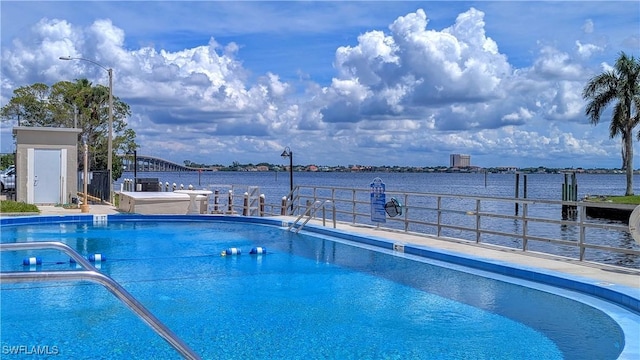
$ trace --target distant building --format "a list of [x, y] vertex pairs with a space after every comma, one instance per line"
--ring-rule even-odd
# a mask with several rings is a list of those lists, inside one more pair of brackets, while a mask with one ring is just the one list
[[518, 168], [514, 166], [500, 166], [502, 167], [498, 167], [495, 169], [499, 172], [497, 173], [516, 173], [518, 170]]
[[470, 155], [462, 154], [451, 154], [450, 157], [450, 167], [456, 167], [458, 168], [463, 167], [467, 167], [471, 166]]

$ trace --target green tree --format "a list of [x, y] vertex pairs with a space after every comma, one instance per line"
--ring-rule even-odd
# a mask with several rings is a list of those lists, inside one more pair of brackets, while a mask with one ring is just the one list
[[611, 103], [615, 103], [609, 128], [610, 138], [614, 138], [620, 135], [622, 139], [622, 153], [623, 167], [626, 171], [626, 196], [633, 195], [633, 132], [640, 120], [640, 61], [632, 56], [630, 57], [621, 52], [612, 70], [606, 71], [591, 78], [583, 90], [583, 99], [589, 100], [585, 112], [592, 124], [597, 125], [603, 112]]
[[[108, 154], [108, 118], [109, 104], [108, 99], [109, 89], [101, 85], [94, 85], [86, 79], [79, 79], [74, 82], [64, 81], [53, 84], [50, 88], [47, 84], [38, 83], [14, 89], [14, 95], [6, 105], [1, 108], [0, 115], [3, 121], [16, 121], [19, 126], [80, 128], [82, 131], [78, 138], [78, 164], [83, 167], [83, 143], [85, 139], [89, 145], [90, 161], [90, 170], [107, 170]], [[129, 105], [121, 101], [118, 97], [113, 96], [113, 136], [112, 141], [113, 157], [113, 179], [119, 179], [124, 170], [122, 159], [116, 155], [120, 153], [128, 153], [137, 148], [135, 141], [136, 134], [133, 130], [129, 129], [125, 120], [131, 114]]]
[[15, 155], [13, 154], [2, 154], [0, 157], [0, 170], [3, 170], [12, 165], [15, 165]]

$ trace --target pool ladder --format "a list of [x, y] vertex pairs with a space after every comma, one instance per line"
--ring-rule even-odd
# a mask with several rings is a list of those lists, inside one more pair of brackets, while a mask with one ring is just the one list
[[[295, 233], [297, 233], [313, 218], [315, 214], [319, 209], [323, 209], [322, 222], [323, 226], [326, 226], [326, 218], [325, 209], [326, 205], [331, 204], [332, 206], [332, 216], [333, 228], [336, 228], [336, 213], [335, 204], [330, 200], [321, 201], [317, 200], [311, 205], [308, 204], [305, 212], [298, 216], [294, 221], [288, 228], [288, 231], [295, 227], [296, 227]], [[306, 218], [302, 224], [298, 224], [299, 221], [306, 216]]]
[[86, 280], [102, 285], [129, 308], [186, 359], [201, 359], [201, 357], [192, 350], [165, 325], [120, 285], [111, 278], [97, 271], [94, 266], [68, 245], [60, 242], [33, 242], [29, 243], [16, 243], [0, 244], [0, 251], [36, 250], [43, 249], [56, 249], [66, 253], [86, 270], [68, 271], [9, 272], [0, 272], [0, 283], [18, 283], [40, 281], [71, 281]]

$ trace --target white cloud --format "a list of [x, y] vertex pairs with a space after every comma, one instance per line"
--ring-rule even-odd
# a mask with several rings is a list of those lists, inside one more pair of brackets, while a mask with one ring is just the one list
[[540, 108], [542, 116], [548, 119], [555, 120], [586, 121], [583, 115], [584, 101], [582, 97], [583, 82], [573, 81], [559, 81], [548, 85], [548, 89], [541, 93], [542, 104]]
[[550, 80], [565, 79], [579, 79], [583, 76], [584, 71], [580, 65], [566, 53], [550, 46], [544, 46], [541, 50], [540, 57], [534, 62], [533, 70], [537, 75]]
[[382, 31], [371, 31], [358, 37], [358, 46], [354, 47], [341, 47], [336, 50], [335, 66], [338, 72], [339, 78], [357, 78], [362, 83], [368, 85], [376, 85], [382, 80], [381, 73], [388, 64], [398, 65], [399, 58], [396, 54], [397, 50], [392, 38], [384, 35]]
[[506, 123], [518, 122], [521, 120], [527, 120], [532, 118], [533, 117], [533, 113], [529, 110], [522, 107], [521, 106], [518, 110], [518, 111], [507, 114], [502, 117], [502, 121]]
[[[334, 57], [323, 60], [335, 70], [320, 82], [308, 77], [301, 59], [286, 59], [297, 66], [299, 81], [270, 70], [258, 72], [246, 65], [247, 38], [225, 34], [230, 41], [223, 45], [211, 29], [177, 50], [151, 45], [154, 41], [144, 38], [128, 39], [120, 20], [100, 19], [80, 24], [64, 20], [43, 18], [11, 43], [2, 43], [1, 103], [6, 103], [15, 87], [36, 82], [50, 83], [87, 76], [94, 83], [107, 84], [106, 71], [84, 61], [62, 62], [57, 57], [66, 55], [93, 59], [108, 67], [114, 66], [114, 94], [132, 105], [133, 115], [127, 120], [136, 131], [143, 149], [157, 151], [156, 155], [199, 154], [204, 160], [223, 155], [225, 160], [235, 156], [270, 162], [262, 154], [290, 145], [316, 163], [324, 157], [337, 163], [374, 161], [396, 163], [426, 161], [427, 154], [462, 152], [497, 155], [496, 163], [504, 158], [554, 160], [574, 156], [613, 156], [618, 165], [619, 141], [609, 139], [606, 131], [592, 131], [583, 114], [582, 86], [588, 77], [611, 66], [592, 63], [610, 52], [604, 19], [596, 34], [593, 20], [553, 28], [553, 37], [539, 32], [518, 40], [531, 58], [526, 65], [517, 67], [508, 59], [525, 55], [511, 53], [494, 29], [511, 24], [487, 24], [484, 11], [473, 8], [462, 11], [453, 19], [429, 19], [426, 14], [443, 14], [441, 5], [428, 3], [423, 9], [385, 13], [385, 25], [372, 26], [362, 19], [361, 28], [344, 30], [337, 24], [328, 24], [317, 29], [339, 29], [343, 46], [335, 46]], [[272, 53], [285, 55], [296, 45], [274, 43]], [[389, 157], [379, 158], [360, 149], [384, 149]], [[569, 38], [571, 33], [582, 26], [584, 38]], [[305, 24], [299, 17], [286, 24], [288, 31], [293, 23]], [[197, 26], [188, 23], [188, 36]], [[3, 125], [2, 136], [10, 131]], [[486, 18], [495, 21], [495, 12]], [[493, 8], [479, 2], [483, 9]]]
[[614, 69], [613, 65], [611, 65], [605, 62], [604, 62], [600, 64], [600, 66], [603, 72], [608, 71], [612, 71]]
[[[340, 78], [333, 81], [331, 86], [324, 91], [327, 95], [342, 94], [343, 98], [328, 99], [328, 103], [323, 111], [324, 120], [328, 122], [357, 122], [367, 117], [386, 116], [408, 110], [421, 114], [437, 113], [436, 107], [449, 103], [473, 103], [503, 98], [505, 94], [501, 85], [504, 78], [510, 76], [512, 70], [504, 55], [500, 54], [496, 43], [484, 33], [484, 13], [473, 8], [458, 16], [454, 25], [441, 31], [427, 29], [428, 20], [425, 12], [421, 9], [407, 15], [399, 17], [389, 26], [390, 34], [386, 35], [380, 31], [373, 31], [360, 35], [356, 46], [339, 48], [334, 62]], [[360, 87], [358, 92], [362, 97], [346, 97], [342, 89], [343, 83], [357, 83]], [[481, 126], [484, 121], [480, 118], [476, 118], [461, 127]]]
[[587, 34], [590, 34], [594, 32], [594, 22], [590, 19], [586, 19], [582, 27], [582, 31]]
[[602, 47], [592, 44], [583, 44], [579, 41], [577, 39], [576, 43], [577, 49], [578, 54], [583, 58], [587, 58], [591, 57], [594, 52], [601, 52], [604, 50]]

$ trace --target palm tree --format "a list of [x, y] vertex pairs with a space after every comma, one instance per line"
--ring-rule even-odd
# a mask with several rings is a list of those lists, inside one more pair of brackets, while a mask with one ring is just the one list
[[633, 130], [640, 121], [640, 60], [621, 52], [612, 70], [606, 71], [591, 78], [583, 90], [583, 98], [590, 101], [587, 105], [585, 112], [593, 125], [597, 125], [603, 111], [610, 103], [615, 102], [610, 127], [610, 139], [620, 135], [622, 139], [622, 156], [623, 164], [622, 168], [626, 170], [626, 196], [633, 195]]

